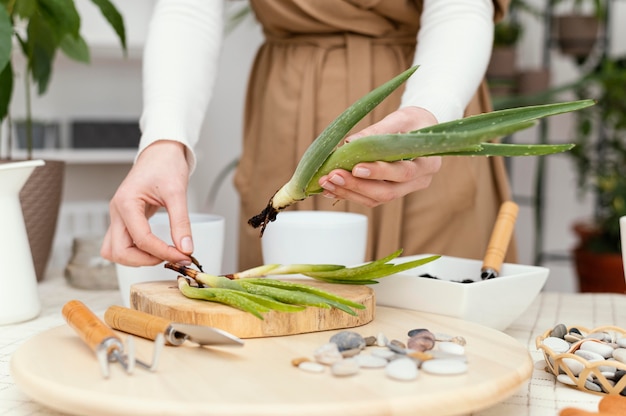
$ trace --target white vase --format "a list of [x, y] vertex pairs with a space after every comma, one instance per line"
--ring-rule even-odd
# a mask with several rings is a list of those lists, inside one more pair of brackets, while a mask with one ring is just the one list
[[44, 160], [33, 160], [0, 164], [0, 325], [22, 322], [36, 317], [40, 313], [41, 307], [37, 285], [37, 280], [19, 197], [20, 191], [35, 168], [44, 165]]

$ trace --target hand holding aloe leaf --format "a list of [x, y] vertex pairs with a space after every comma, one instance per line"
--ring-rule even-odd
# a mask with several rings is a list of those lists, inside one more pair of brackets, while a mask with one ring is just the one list
[[439, 124], [410, 132], [363, 137], [341, 146], [337, 147], [346, 134], [368, 113], [411, 76], [418, 68], [412, 67], [364, 96], [343, 112], [316, 138], [303, 155], [291, 179], [275, 193], [261, 213], [249, 219], [248, 223], [255, 228], [261, 228], [261, 236], [268, 223], [275, 220], [278, 212], [297, 202], [322, 191], [317, 180], [337, 168], [351, 170], [357, 163], [379, 161], [391, 162], [429, 156], [539, 156], [568, 151], [574, 144], [551, 145], [541, 144], [524, 145], [487, 143], [490, 141], [530, 127], [541, 118], [583, 109], [594, 104], [594, 100], [586, 100], [522, 107], [496, 111]]
[[225, 304], [250, 313], [263, 320], [263, 313], [273, 310], [284, 312], [295, 312], [303, 310], [305, 307], [336, 308], [352, 315], [356, 315], [355, 309], [364, 309], [363, 305], [306, 284], [266, 278], [269, 275], [286, 275], [301, 274], [323, 282], [360, 285], [377, 283], [377, 279], [417, 267], [439, 258], [439, 256], [431, 256], [402, 263], [390, 263], [401, 254], [403, 250], [399, 250], [386, 257], [354, 267], [346, 267], [342, 265], [316, 264], [294, 264], [290, 265], [270, 264], [260, 266], [237, 273], [223, 276], [210, 275], [178, 264], [167, 263], [165, 267], [172, 269], [195, 281], [194, 287], [185, 277], [178, 277], [178, 287], [181, 293], [188, 298], [205, 300]]

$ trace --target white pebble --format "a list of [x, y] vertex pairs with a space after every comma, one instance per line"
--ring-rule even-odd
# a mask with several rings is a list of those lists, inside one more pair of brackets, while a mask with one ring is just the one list
[[560, 374], [557, 376], [557, 380], [562, 383], [565, 384], [573, 386], [577, 385], [576, 384], [576, 382], [570, 378], [567, 374]]
[[626, 337], [621, 337], [616, 340], [617, 345], [622, 348], [626, 348]]
[[387, 359], [366, 354], [361, 354], [355, 357], [355, 358], [361, 368], [381, 368], [386, 366], [388, 362]]
[[556, 353], [563, 353], [568, 351], [570, 347], [569, 343], [562, 339], [554, 337], [547, 337], [543, 340], [543, 344], [549, 348]]
[[359, 372], [359, 364], [355, 358], [349, 358], [334, 363], [331, 367], [331, 371], [334, 376], [348, 376], [356, 374]]
[[596, 352], [585, 350], [580, 349], [574, 352], [574, 354], [583, 358], [588, 361], [592, 362], [597, 361], [603, 361], [604, 357]]
[[386, 336], [381, 332], [377, 335], [376, 345], [380, 347], [383, 347], [387, 345], [388, 344], [388, 340]]
[[418, 375], [418, 371], [416, 363], [412, 360], [408, 358], [400, 358], [390, 362], [385, 368], [385, 372], [387, 376], [393, 379], [403, 381], [410, 381], [416, 379]]
[[585, 341], [580, 345], [580, 349], [583, 350], [590, 351], [596, 353], [600, 355], [604, 358], [608, 358], [612, 356], [613, 352], [613, 348], [609, 345], [602, 343], [591, 341]]
[[372, 350], [371, 355], [378, 357], [385, 358], [383, 359], [389, 360], [393, 358], [396, 354], [395, 352], [389, 349], [385, 348], [379, 348], [381, 349], [376, 349]]
[[314, 353], [315, 360], [319, 363], [323, 364], [330, 365], [334, 363], [343, 359], [343, 357], [338, 348], [337, 344], [333, 343], [328, 343], [319, 347]]
[[571, 358], [563, 358], [563, 362], [572, 373], [576, 376], [578, 376], [585, 366], [583, 363], [578, 360]]
[[463, 346], [453, 342], [442, 342], [438, 343], [438, 349], [446, 353], [460, 355], [464, 355], [465, 353], [465, 349]]
[[422, 370], [431, 374], [442, 375], [453, 375], [462, 374], [468, 371], [468, 364], [462, 361], [453, 359], [432, 359], [434, 360], [429, 360], [422, 363], [421, 368]]
[[299, 364], [298, 368], [304, 371], [314, 373], [320, 373], [324, 372], [325, 368], [325, 366], [321, 364], [314, 362], [310, 361], [306, 361]]
[[618, 348], [613, 351], [612, 356], [614, 358], [618, 361], [624, 363], [626, 363], [626, 348]]

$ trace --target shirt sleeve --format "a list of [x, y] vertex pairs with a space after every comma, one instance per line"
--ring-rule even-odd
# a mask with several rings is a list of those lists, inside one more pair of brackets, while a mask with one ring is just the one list
[[160, 140], [172, 140], [184, 144], [187, 150], [186, 155], [191, 173], [195, 168], [196, 160], [193, 148], [198, 139], [207, 108], [211, 97], [216, 75], [223, 34], [223, 1], [211, 0], [159, 0], [155, 6], [149, 27], [143, 57], [143, 109], [140, 120], [141, 136], [138, 155], [149, 145]]
[[483, 79], [490, 59], [493, 40], [494, 20], [494, 6], [491, 0], [424, 0], [420, 29], [417, 36], [417, 46], [413, 64], [420, 67], [407, 82], [402, 98], [401, 107], [416, 106], [430, 110], [440, 123], [460, 118]]

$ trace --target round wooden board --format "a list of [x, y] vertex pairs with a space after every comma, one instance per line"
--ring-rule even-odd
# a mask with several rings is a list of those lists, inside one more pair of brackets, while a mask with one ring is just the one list
[[375, 298], [373, 289], [367, 286], [355, 285], [332, 284], [308, 279], [304, 281], [300, 279], [294, 281], [318, 288], [364, 305], [366, 309], [357, 309], [356, 317], [335, 308], [327, 309], [311, 307], [299, 312], [293, 313], [271, 311], [265, 314], [262, 320], [249, 313], [218, 303], [186, 298], [178, 289], [175, 282], [161, 281], [136, 284], [131, 287], [131, 307], [135, 309], [168, 319], [173, 322], [203, 325], [222, 329], [242, 338], [248, 338], [289, 335], [345, 328], [352, 328], [367, 324], [375, 318]]
[[[512, 395], [531, 375], [533, 364], [528, 351], [508, 335], [483, 326], [447, 317], [406, 310], [379, 307], [375, 321], [355, 330], [365, 336], [383, 332], [390, 339], [406, 340], [406, 333], [409, 328], [424, 327], [433, 331], [463, 336], [467, 341], [466, 351], [470, 370], [462, 376], [434, 376], [421, 372], [415, 381], [401, 382], [388, 379], [382, 369], [362, 369], [359, 374], [345, 378], [334, 377], [328, 372], [317, 374], [303, 372], [289, 364], [292, 358], [310, 355], [337, 331], [317, 332], [292, 336], [249, 339], [241, 348], [199, 347], [188, 342], [179, 347], [166, 347], [161, 356], [160, 364], [155, 374], [137, 368], [132, 375], [127, 375], [117, 363], [111, 363], [110, 379], [102, 379], [95, 355], [66, 324], [39, 334], [25, 342], [12, 356], [11, 373], [17, 385], [32, 398], [56, 410], [72, 414], [107, 415], [215, 415], [330, 416], [409, 415], [422, 414], [431, 416], [466, 414], [488, 407]], [[152, 342], [136, 338], [137, 358], [149, 359], [152, 351]]]

